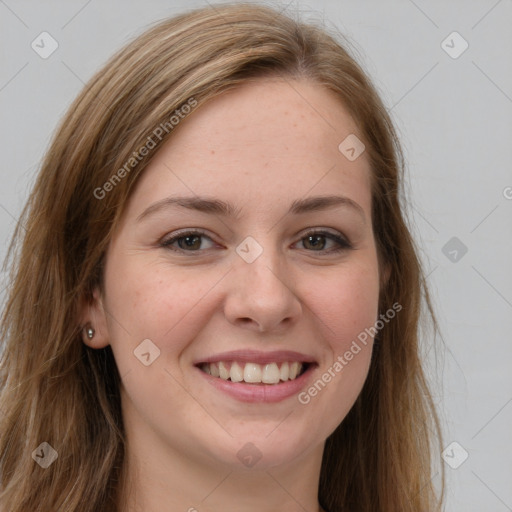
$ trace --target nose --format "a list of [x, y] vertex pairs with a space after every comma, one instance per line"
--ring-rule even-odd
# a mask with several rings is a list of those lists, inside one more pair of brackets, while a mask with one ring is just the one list
[[229, 274], [229, 289], [225, 303], [225, 315], [229, 322], [236, 326], [260, 332], [268, 332], [279, 333], [289, 328], [296, 323], [302, 312], [302, 305], [293, 288], [290, 277], [283, 262], [279, 260], [279, 255], [268, 254], [271, 251], [264, 251], [254, 262], [248, 263], [240, 258], [236, 258], [233, 269]]

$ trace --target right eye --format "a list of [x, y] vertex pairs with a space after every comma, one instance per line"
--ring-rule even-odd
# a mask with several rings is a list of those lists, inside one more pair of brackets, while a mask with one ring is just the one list
[[202, 242], [206, 239], [213, 243], [214, 243], [204, 232], [197, 230], [185, 230], [174, 234], [170, 237], [165, 239], [160, 242], [160, 246], [178, 252], [202, 252], [201, 250]]

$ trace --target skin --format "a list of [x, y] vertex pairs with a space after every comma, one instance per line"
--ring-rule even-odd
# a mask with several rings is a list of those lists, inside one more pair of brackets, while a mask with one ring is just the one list
[[[94, 340], [83, 340], [95, 349], [111, 344], [122, 380], [122, 407], [128, 442], [123, 510], [153, 512], [165, 510], [200, 511], [236, 510], [242, 512], [321, 510], [317, 499], [319, 474], [325, 440], [345, 417], [362, 389], [370, 364], [372, 340], [307, 404], [300, 404], [296, 395], [276, 403], [243, 403], [217, 390], [198, 374], [192, 363], [204, 357], [233, 349], [292, 350], [313, 356], [317, 363], [308, 385], [312, 385], [377, 317], [380, 274], [371, 220], [370, 167], [365, 153], [351, 162], [337, 148], [348, 135], [360, 131], [335, 94], [310, 81], [262, 78], [225, 93], [194, 111], [156, 154], [134, 190], [107, 253], [103, 294], [96, 290], [94, 303], [84, 308], [82, 321], [90, 321], [96, 330]], [[173, 206], [136, 220], [148, 207], [165, 198], [179, 195], [215, 198], [232, 203], [238, 211], [239, 219]], [[326, 195], [343, 195], [358, 204], [361, 210], [345, 205], [299, 214], [286, 213], [293, 200]], [[184, 228], [198, 228], [207, 232], [190, 251], [182, 240], [180, 253], [159, 244]], [[310, 228], [324, 229], [348, 238], [353, 248], [332, 252], [338, 245], [332, 238], [320, 236], [313, 245], [303, 233]], [[248, 235], [255, 239], [264, 251], [253, 263], [246, 263], [235, 250]], [[160, 356], [146, 367], [134, 355], [135, 348], [148, 338], [160, 349]], [[236, 454], [249, 441], [262, 457], [252, 468], [243, 465]]]

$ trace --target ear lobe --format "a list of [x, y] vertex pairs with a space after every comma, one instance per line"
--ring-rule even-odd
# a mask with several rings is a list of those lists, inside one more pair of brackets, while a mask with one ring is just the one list
[[82, 340], [87, 346], [96, 349], [104, 348], [109, 345], [109, 337], [105, 311], [102, 298], [99, 289], [95, 288], [93, 292], [92, 301], [88, 301], [84, 298], [80, 307], [79, 317]]

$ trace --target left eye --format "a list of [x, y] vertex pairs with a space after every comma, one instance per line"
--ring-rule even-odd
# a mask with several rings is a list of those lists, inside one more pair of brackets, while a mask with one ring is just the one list
[[[326, 231], [310, 231], [300, 240], [305, 248], [309, 245], [314, 252], [333, 253], [339, 252], [345, 250], [351, 249], [353, 247], [347, 239], [339, 234]], [[335, 247], [329, 249], [325, 249], [328, 241], [334, 242]]]

